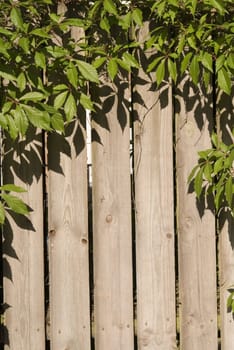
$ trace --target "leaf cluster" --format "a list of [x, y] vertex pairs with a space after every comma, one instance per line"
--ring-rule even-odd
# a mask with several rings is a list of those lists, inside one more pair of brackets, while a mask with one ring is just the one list
[[[30, 124], [48, 131], [55, 130], [63, 133], [65, 125], [76, 117], [78, 105], [85, 109], [94, 110], [95, 106], [87, 91], [87, 83], [98, 84], [101, 76], [107, 73], [112, 81], [122, 70], [129, 72], [133, 69], [139, 69], [140, 65], [135, 54], [139, 47], [147, 52], [154, 52], [154, 58], [146, 68], [147, 72], [154, 72], [158, 86], [169, 76], [175, 82], [186, 70], [195, 84], [202, 80], [207, 87], [215, 72], [218, 85], [225, 93], [230, 93], [234, 67], [234, 23], [233, 18], [234, 6], [231, 0], [208, 0], [202, 1], [194, 0], [120, 1], [122, 0], [66, 1], [66, 10], [58, 14], [56, 5], [51, 0], [27, 1], [8, 0], [0, 2], [0, 76], [1, 80], [0, 93], [0, 126], [7, 131], [14, 140], [19, 135], [24, 136]], [[143, 41], [138, 38], [138, 31], [146, 19], [150, 24], [149, 34]], [[76, 40], [70, 33], [75, 26], [83, 29], [83, 38]]]
[[[198, 152], [199, 157], [197, 165], [192, 170], [187, 181], [193, 184], [195, 192], [198, 198], [200, 198], [202, 194], [206, 197], [212, 195], [214, 199], [215, 207], [217, 212], [226, 207], [228, 207], [234, 217], [234, 144], [227, 145], [219, 140], [217, 134], [212, 134], [213, 148]], [[233, 134], [234, 136], [234, 129]]]
[[227, 311], [232, 313], [234, 316], [234, 292], [233, 288], [234, 287], [230, 288], [229, 293], [230, 291], [230, 294], [227, 300]]
[[11, 194], [11, 192], [22, 193], [22, 192], [26, 192], [23, 188], [12, 184], [6, 184], [2, 186], [0, 186], [0, 199], [1, 197], [0, 204], [0, 225], [4, 224], [6, 215], [6, 211], [11, 211], [15, 213], [23, 215], [27, 215], [29, 212], [27, 205], [17, 196]]

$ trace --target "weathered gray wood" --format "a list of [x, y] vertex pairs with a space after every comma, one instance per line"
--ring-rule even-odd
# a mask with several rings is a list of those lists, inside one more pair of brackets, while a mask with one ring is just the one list
[[[234, 347], [234, 322], [233, 315], [231, 310], [227, 310], [227, 300], [230, 295], [229, 290], [234, 290], [234, 247], [233, 243], [234, 241], [233, 236], [234, 230], [233, 219], [228, 218], [229, 215], [226, 215], [226, 221], [220, 232], [220, 243], [219, 247], [220, 261], [220, 298], [221, 320], [221, 350], [232, 350]], [[226, 213], [222, 213], [223, 220]]]
[[[15, 144], [11, 151], [6, 154], [3, 159], [3, 183], [13, 183], [24, 188], [28, 191], [22, 194], [16, 194], [20, 197], [33, 209], [27, 219], [19, 215], [14, 221], [8, 214], [9, 224], [3, 228], [3, 264], [4, 286], [4, 302], [10, 307], [6, 310], [5, 317], [5, 349], [18, 350], [33, 350], [44, 349], [45, 345], [44, 312], [44, 264], [43, 241], [43, 200], [41, 146], [41, 136], [32, 136], [34, 140], [27, 145], [22, 141]], [[6, 152], [8, 147], [3, 148]]]
[[216, 254], [215, 231], [215, 218], [211, 211], [200, 204], [198, 209], [194, 192], [189, 194], [187, 180], [190, 172], [197, 162], [197, 152], [210, 147], [210, 135], [209, 131], [213, 126], [212, 104], [211, 95], [206, 95], [204, 91], [200, 91], [199, 87], [194, 90], [191, 83], [186, 78], [179, 87], [180, 93], [177, 97], [176, 112], [175, 116], [176, 120], [176, 156], [177, 178], [177, 190], [178, 200], [177, 205], [178, 227], [179, 267], [180, 318], [180, 346], [182, 350], [210, 350], [217, 349], [217, 316], [216, 293]]
[[[234, 290], [234, 221], [229, 211], [225, 210], [220, 212], [219, 219], [219, 260], [220, 282], [220, 308], [221, 318], [220, 322], [221, 328], [221, 346], [222, 350], [230, 350], [234, 349], [234, 319], [231, 310], [227, 310], [227, 300], [230, 295], [229, 290]], [[228, 144], [233, 143], [233, 138], [230, 137], [230, 131], [233, 127], [233, 108], [234, 105], [233, 92], [230, 98], [225, 94], [219, 94], [217, 101], [217, 120], [220, 125], [220, 132], [221, 132], [223, 141]]]
[[[51, 348], [55, 350], [63, 349], [76, 350], [80, 348], [86, 350], [90, 349], [90, 328], [89, 305], [89, 277], [88, 254], [88, 217], [87, 194], [87, 181], [86, 146], [77, 156], [72, 136], [66, 139], [62, 135], [59, 141], [56, 136], [51, 135], [48, 146], [49, 159], [49, 189], [48, 193], [49, 211], [49, 224], [50, 290], [50, 332]], [[71, 156], [60, 153], [60, 164], [54, 163], [54, 152], [56, 148], [66, 152], [65, 149], [71, 147]], [[62, 170], [62, 174], [56, 171], [56, 166], [60, 166]], [[75, 123], [74, 134], [79, 123], [78, 122]]]
[[[93, 115], [93, 126], [95, 130], [92, 147], [93, 163], [93, 232], [94, 254], [94, 312], [95, 334], [95, 350], [102, 350], [133, 350], [133, 307], [132, 284], [132, 253], [131, 230], [131, 208], [129, 156], [129, 113], [123, 106], [123, 100], [118, 101], [123, 107], [117, 106], [118, 98], [118, 91], [122, 97], [125, 89], [125, 97], [128, 98], [129, 90], [126, 82], [117, 86], [104, 81], [102, 86], [93, 93], [96, 98], [100, 97], [100, 104], [101, 110], [99, 114]], [[99, 135], [99, 142], [93, 142]]]
[[[149, 76], [140, 71], [141, 84], [134, 85], [133, 102], [135, 119], [134, 128], [134, 139], [135, 191], [136, 244], [137, 308], [137, 326], [138, 346], [139, 350], [163, 350], [176, 349], [176, 325], [175, 302], [175, 276], [174, 253], [174, 234], [173, 167], [172, 104], [171, 87], [165, 86], [162, 91], [156, 91], [151, 88], [154, 81], [153, 75]], [[148, 34], [147, 24], [140, 34], [140, 40]], [[165, 104], [164, 108], [160, 107]]]
[[[89, 295], [89, 259], [88, 226], [87, 171], [87, 158], [86, 139], [85, 120], [86, 116], [85, 111], [81, 111], [76, 121], [70, 126], [69, 137], [50, 135], [48, 144], [49, 188], [48, 194], [49, 210], [49, 239], [50, 293], [50, 332], [51, 350], [57, 350], [64, 349], [75, 350], [79, 349], [90, 350], [90, 318]], [[80, 40], [83, 35], [83, 30], [72, 28], [72, 37], [76, 40]], [[66, 5], [62, 1], [58, 7], [58, 13], [66, 12]]]

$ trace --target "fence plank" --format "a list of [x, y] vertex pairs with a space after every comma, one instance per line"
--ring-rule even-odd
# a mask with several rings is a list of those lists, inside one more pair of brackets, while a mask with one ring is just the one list
[[[76, 137], [78, 143], [82, 139], [81, 130], [77, 121], [74, 128], [74, 134], [68, 138], [60, 137], [54, 134], [49, 137], [48, 145], [49, 187], [49, 191], [48, 195], [49, 209], [50, 279], [50, 318], [51, 325], [50, 332], [51, 348], [55, 350], [69, 348], [69, 350], [73, 350], [81, 348], [85, 350], [90, 349], [90, 327], [89, 304], [89, 277], [88, 254], [88, 218], [87, 195], [87, 163], [86, 146], [78, 155], [75, 146], [74, 141]], [[60, 162], [56, 165], [56, 149], [60, 154]]]
[[[49, 200], [50, 266], [50, 314], [51, 322], [50, 337], [52, 350], [63, 349], [75, 350], [77, 349], [90, 350], [90, 317], [89, 294], [89, 262], [88, 225], [87, 170], [86, 127], [86, 111], [81, 110], [76, 121], [67, 130], [67, 137], [56, 135], [50, 135], [48, 147], [49, 185]], [[83, 39], [84, 31], [79, 28], [72, 28], [71, 37], [77, 41]], [[64, 0], [58, 4], [58, 13], [63, 13], [67, 10]]]
[[93, 161], [93, 229], [94, 255], [94, 288], [95, 342], [95, 350], [116, 350], [133, 349], [133, 308], [132, 285], [132, 260], [131, 225], [131, 208], [129, 152], [129, 116], [124, 104], [123, 97], [128, 98], [129, 92], [127, 83], [123, 81], [114, 86], [107, 82], [93, 93], [100, 104], [100, 111], [93, 115], [93, 125], [95, 132], [93, 130], [93, 145], [92, 149]]
[[[227, 309], [227, 300], [230, 295], [229, 289], [230, 290], [234, 291], [234, 221], [229, 211], [222, 211], [219, 216], [219, 257], [220, 279], [220, 300], [221, 322], [221, 346], [222, 350], [230, 350], [234, 348], [234, 319], [232, 311]], [[229, 137], [231, 132], [227, 132], [228, 128], [230, 131], [233, 127], [233, 121], [234, 91], [234, 86], [230, 97], [223, 93], [218, 96], [217, 103], [217, 119], [220, 118], [220, 127], [222, 134], [223, 141], [228, 144], [233, 143], [233, 139]]]
[[200, 91], [200, 87], [194, 88], [187, 78], [179, 87], [177, 92], [176, 117], [176, 127], [177, 181], [178, 205], [177, 209], [178, 217], [179, 274], [180, 308], [180, 328], [181, 332], [180, 337], [182, 350], [198, 350], [217, 349], [217, 332], [216, 279], [216, 256], [215, 233], [215, 218], [211, 211], [207, 208], [206, 203], [200, 203], [196, 202], [195, 193], [188, 193], [188, 188], [187, 181], [189, 173], [197, 161], [197, 151], [210, 147], [210, 136], [209, 131], [213, 128], [212, 96]]
[[32, 131], [27, 141], [20, 141], [14, 144], [11, 150], [12, 141], [7, 139], [3, 148], [5, 155], [3, 159], [3, 183], [13, 183], [26, 189], [27, 193], [20, 194], [20, 196], [33, 210], [28, 217], [28, 219], [14, 214], [14, 220], [8, 215], [9, 222], [3, 228], [3, 265], [4, 287], [4, 303], [10, 307], [6, 309], [5, 320], [5, 349], [24, 350], [29, 350], [44, 349], [45, 345], [44, 312], [44, 264], [43, 241], [43, 212], [42, 161], [41, 155], [42, 145], [42, 140], [41, 135], [35, 135]]
[[[175, 281], [174, 246], [173, 162], [172, 107], [171, 89], [167, 86], [163, 92], [156, 92], [152, 89], [153, 79], [141, 71], [138, 77], [141, 83], [134, 85], [133, 101], [135, 117], [134, 128], [134, 141], [135, 189], [136, 242], [137, 306], [137, 330], [139, 350], [143, 349], [154, 350], [158, 349], [163, 350], [176, 349], [176, 326], [175, 303]], [[140, 36], [147, 35], [147, 24]]]

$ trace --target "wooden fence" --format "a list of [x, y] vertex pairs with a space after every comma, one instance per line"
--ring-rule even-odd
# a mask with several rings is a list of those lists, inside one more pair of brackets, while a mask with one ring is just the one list
[[156, 91], [153, 77], [140, 71], [137, 77], [126, 76], [124, 80], [116, 80], [115, 84], [103, 79], [102, 85], [92, 92], [97, 105], [97, 112], [92, 115], [92, 183], [87, 171], [87, 119], [83, 112], [78, 115], [78, 119], [68, 128], [66, 137], [53, 133], [47, 135], [35, 130], [30, 131], [26, 140], [19, 140], [12, 146], [8, 139], [3, 139], [2, 176], [3, 183], [14, 183], [27, 188], [28, 192], [21, 196], [32, 209], [28, 218], [10, 214], [3, 229], [2, 248], [3, 306], [1, 342], [4, 349], [19, 350], [168, 350], [172, 349], [197, 350], [234, 350], [234, 322], [232, 313], [226, 307], [229, 291], [234, 282], [234, 234], [233, 221], [225, 211], [217, 221], [211, 203], [198, 202], [187, 182], [188, 176], [197, 159], [197, 151], [210, 147], [212, 131], [217, 113], [221, 113], [221, 123], [224, 136], [227, 125], [233, 127], [233, 100], [223, 95], [216, 99], [212, 85], [208, 93], [202, 86], [195, 87], [186, 76], [176, 87], [166, 83]]

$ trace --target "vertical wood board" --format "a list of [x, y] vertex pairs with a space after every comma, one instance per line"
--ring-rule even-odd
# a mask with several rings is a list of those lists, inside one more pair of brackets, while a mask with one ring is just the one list
[[[90, 349], [89, 281], [88, 246], [88, 214], [87, 191], [87, 163], [86, 146], [77, 156], [73, 142], [72, 137], [66, 138], [62, 136], [58, 139], [55, 135], [51, 135], [48, 142], [49, 176], [49, 189], [48, 193], [49, 213], [49, 244], [50, 288], [50, 321], [51, 325], [50, 336], [52, 349], [56, 350], [68, 348], [70, 350], [80, 348], [86, 350]], [[54, 164], [54, 157], [56, 149], [61, 152], [59, 164]], [[74, 133], [77, 133], [78, 122], [75, 123]], [[66, 156], [66, 149], [70, 148], [71, 154]]]
[[[132, 275], [132, 253], [131, 230], [131, 212], [129, 138], [129, 113], [123, 105], [123, 97], [129, 98], [128, 84], [123, 81], [116, 86], [104, 81], [102, 86], [93, 92], [97, 99], [100, 98], [100, 112], [93, 116], [93, 143], [92, 147], [93, 169], [93, 231], [94, 253], [94, 296], [95, 350], [101, 350], [133, 350], [133, 310]], [[122, 96], [124, 90], [126, 95]], [[122, 99], [118, 100], [119, 95]]]
[[[85, 350], [90, 350], [90, 316], [89, 293], [89, 255], [88, 230], [87, 165], [86, 134], [86, 113], [82, 110], [78, 115], [76, 121], [72, 122], [67, 130], [68, 136], [53, 134], [48, 137], [48, 147], [49, 187], [48, 191], [49, 215], [49, 259], [50, 281], [50, 320], [51, 326], [50, 330], [51, 350], [65, 349], [74, 350], [80, 349]], [[72, 36], [74, 40], [80, 40], [83, 36], [83, 30], [72, 28]], [[64, 13], [67, 9], [64, 2], [60, 2], [58, 6], [58, 13]]]
[[[42, 145], [42, 140], [41, 135], [30, 135], [29, 139], [35, 139], [29, 143], [20, 140], [13, 148], [3, 159], [3, 181], [5, 184], [10, 183], [20, 186], [27, 190], [27, 193], [17, 194], [32, 210], [27, 218], [20, 215], [16, 215], [14, 220], [8, 214], [9, 224], [4, 225], [3, 232], [3, 265], [4, 287], [4, 302], [10, 307], [6, 310], [5, 317], [5, 349], [24, 350], [30, 350], [45, 349], [44, 304], [44, 281], [43, 222], [43, 197], [42, 174], [43, 174], [41, 153]], [[8, 140], [10, 148], [12, 145], [12, 140]], [[7, 147], [4, 147], [5, 152]]]
[[[229, 211], [227, 210], [220, 211], [219, 220], [219, 256], [220, 286], [220, 311], [221, 315], [220, 319], [221, 327], [221, 346], [222, 350], [230, 350], [234, 349], [234, 319], [232, 311], [227, 309], [227, 301], [231, 291], [234, 291], [234, 220]], [[220, 127], [223, 141], [228, 144], [233, 144], [233, 135], [231, 139], [230, 135], [234, 125], [233, 115], [234, 113], [234, 97], [233, 99], [234, 86], [230, 97], [223, 93], [217, 97], [217, 113], [216, 118], [220, 118]]]
[[[172, 101], [171, 90], [170, 86], [164, 86], [163, 91], [152, 89], [154, 81], [153, 76], [148, 76], [141, 70], [139, 75], [141, 83], [133, 86], [134, 124], [134, 155], [135, 177], [135, 197], [136, 241], [137, 309], [137, 324], [138, 346], [139, 350], [154, 350], [158, 349], [163, 350], [176, 349], [176, 326], [175, 303], [175, 276], [174, 253], [174, 209], [173, 176], [173, 154], [172, 117]], [[147, 24], [140, 34], [147, 36]], [[142, 64], [148, 65], [147, 61]]]
[[215, 219], [214, 215], [207, 207], [207, 203], [202, 204], [198, 204], [194, 192], [189, 190], [187, 181], [190, 172], [197, 162], [197, 152], [210, 147], [210, 132], [213, 126], [212, 96], [207, 94], [198, 87], [196, 89], [187, 78], [178, 86], [176, 106], [176, 143], [177, 197], [178, 235], [179, 274], [180, 314], [180, 346], [182, 350], [213, 350], [217, 349], [217, 316], [216, 293], [216, 253], [215, 230]]

